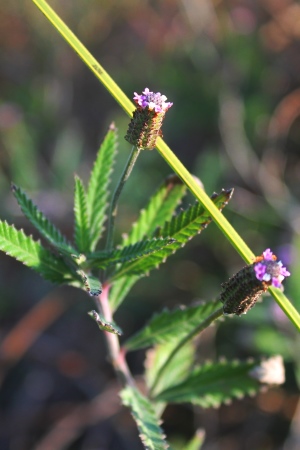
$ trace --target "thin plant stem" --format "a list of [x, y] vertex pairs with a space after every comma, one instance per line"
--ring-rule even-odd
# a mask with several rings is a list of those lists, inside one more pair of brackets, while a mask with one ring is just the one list
[[214, 321], [223, 315], [223, 307], [219, 308], [201, 322], [188, 334], [180, 341], [172, 351], [165, 362], [158, 371], [155, 378], [150, 390], [150, 396], [152, 396], [163, 374], [178, 351], [188, 342], [210, 325]]
[[126, 165], [116, 188], [111, 202], [109, 213], [108, 231], [106, 245], [106, 250], [111, 250], [113, 246], [113, 241], [114, 225], [117, 212], [117, 206], [118, 200], [125, 184], [129, 177], [141, 150], [133, 146], [132, 150]]
[[[124, 387], [127, 386], [134, 386], [134, 381], [125, 359], [125, 351], [120, 348], [118, 336], [112, 332], [103, 331], [105, 338], [107, 346], [110, 361], [117, 375], [121, 385]], [[99, 312], [104, 315], [105, 321], [112, 322], [112, 314], [108, 299], [108, 295], [110, 286], [108, 284], [104, 284], [102, 293], [98, 297], [96, 303], [97, 308]]]
[[[222, 232], [245, 261], [248, 263], [253, 263], [254, 254], [240, 236], [197, 183], [192, 176], [162, 139], [158, 137], [157, 144], [157, 149], [161, 155], [175, 172], [180, 177], [190, 190], [209, 213]], [[50, 22], [74, 50], [105, 87], [131, 118], [135, 107], [125, 94], [110, 76], [74, 34], [48, 4], [45, 0], [32, 0]], [[278, 304], [298, 330], [300, 330], [300, 314], [283, 294], [279, 294], [278, 289], [270, 288], [269, 291], [275, 299]]]

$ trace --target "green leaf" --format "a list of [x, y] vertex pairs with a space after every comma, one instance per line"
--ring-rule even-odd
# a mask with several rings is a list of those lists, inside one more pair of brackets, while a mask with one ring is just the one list
[[151, 450], [164, 450], [169, 447], [166, 441], [162, 430], [159, 425], [159, 421], [156, 416], [152, 405], [147, 398], [142, 395], [136, 388], [129, 386], [122, 390], [120, 396], [123, 404], [131, 409], [132, 415], [138, 427], [140, 433], [140, 437], [146, 449]]
[[107, 322], [105, 318], [99, 313], [98, 313], [94, 310], [93, 310], [88, 313], [96, 322], [97, 323], [100, 330], [105, 331], [121, 336], [123, 333], [121, 329], [113, 322]]
[[98, 152], [96, 160], [93, 168], [91, 174], [87, 192], [87, 209], [90, 220], [90, 250], [94, 250], [98, 241], [100, 238], [103, 231], [103, 226], [105, 218], [105, 213], [108, 205], [109, 187], [110, 179], [116, 151], [117, 141], [117, 134], [114, 124], [111, 124], [110, 128]]
[[[196, 204], [172, 218], [171, 221], [166, 223], [161, 230], [158, 230], [155, 237], [167, 237], [176, 239], [174, 243], [146, 258], [132, 262], [126, 263], [114, 273], [111, 280], [115, 280], [124, 276], [133, 275], [142, 275], [159, 266], [163, 262], [173, 253], [180, 248], [184, 246], [186, 242], [199, 233], [212, 221], [205, 209], [198, 202]], [[232, 194], [232, 190], [222, 190], [221, 194], [215, 194], [212, 196], [212, 200], [221, 211], [226, 204], [227, 204]]]
[[15, 185], [12, 185], [12, 191], [17, 200], [20, 207], [22, 211], [27, 218], [41, 234], [44, 238], [54, 246], [59, 249], [61, 247], [65, 252], [72, 253], [76, 253], [76, 250], [71, 246], [67, 240], [54, 225], [50, 222], [25, 193], [22, 189]]
[[84, 289], [92, 296], [98, 296], [102, 291], [102, 286], [100, 280], [94, 276], [89, 274], [86, 274], [83, 270], [79, 269], [76, 271], [81, 278], [84, 286]]
[[134, 350], [151, 346], [157, 344], [162, 344], [170, 342], [174, 342], [176, 343], [181, 340], [191, 332], [199, 323], [205, 319], [214, 311], [220, 307], [219, 299], [211, 302], [197, 304], [190, 306], [177, 308], [171, 311], [166, 309], [161, 313], [154, 315], [143, 329], [137, 333], [127, 341], [124, 344], [127, 350]]
[[[186, 190], [185, 186], [176, 175], [171, 175], [166, 180], [159, 188], [155, 194], [151, 198], [146, 208], [142, 210], [137, 221], [133, 226], [131, 231], [127, 237], [123, 240], [122, 245], [126, 245], [133, 244], [140, 240], [145, 236], [153, 234], [156, 228], [163, 225], [167, 221], [171, 219]], [[111, 289], [109, 298], [111, 307], [115, 310], [122, 302], [132, 287], [139, 279], [142, 275], [132, 275], [115, 280]]]
[[[176, 239], [176, 248], [185, 244], [189, 240], [197, 234], [198, 234], [211, 222], [211, 218], [207, 212], [200, 203], [196, 203], [196, 204], [183, 211], [168, 222], [158, 231], [157, 236], [162, 237], [170, 236]], [[227, 205], [232, 196], [233, 189], [225, 190], [223, 188], [220, 194], [214, 194], [210, 197], [220, 211]]]
[[38, 242], [33, 240], [31, 236], [26, 236], [23, 230], [18, 231], [13, 226], [9, 225], [5, 222], [0, 221], [0, 249], [24, 264], [29, 267], [33, 268], [45, 278], [55, 283], [64, 283], [71, 282], [74, 278], [72, 273], [61, 257], [56, 256], [46, 249]]
[[77, 247], [80, 252], [85, 253], [89, 251], [90, 244], [89, 240], [89, 221], [87, 213], [86, 195], [82, 181], [78, 176], [75, 176], [75, 183], [74, 206], [74, 217], [75, 221], [74, 232], [75, 242]]
[[156, 401], [177, 403], [188, 402], [201, 406], [205, 408], [212, 407], [217, 407], [222, 403], [227, 402], [235, 398], [242, 398], [246, 395], [254, 395], [260, 388], [260, 383], [249, 374], [258, 364], [257, 362], [243, 362], [235, 361], [231, 362], [223, 361], [216, 363], [207, 363], [201, 366], [196, 367], [187, 377], [184, 381], [159, 393], [155, 398]]
[[[185, 379], [189, 372], [194, 361], [194, 357], [195, 351], [193, 343], [190, 340], [187, 344], [180, 348], [168, 366], [168, 371], [163, 372], [155, 388], [155, 392], [159, 392], [177, 384], [184, 379]], [[145, 374], [146, 384], [151, 391], [151, 389], [161, 368], [165, 363], [177, 344], [173, 342], [169, 342], [155, 347], [155, 348], [148, 350], [145, 363], [146, 369]]]
[[95, 252], [94, 254], [88, 255], [88, 260], [93, 260], [93, 267], [105, 268], [113, 264], [122, 263], [135, 260], [144, 258], [160, 250], [166, 246], [171, 244], [175, 241], [173, 239], [165, 238], [160, 239], [152, 238], [154, 239], [141, 241], [134, 244], [126, 246], [120, 249], [109, 252]]
[[136, 243], [136, 242], [141, 240], [146, 236], [153, 234], [157, 227], [161, 226], [172, 217], [176, 208], [177, 207], [186, 191], [186, 187], [176, 175], [170, 175], [151, 198], [146, 208], [141, 211], [138, 220], [133, 226], [131, 231], [128, 236], [124, 238], [122, 246]]

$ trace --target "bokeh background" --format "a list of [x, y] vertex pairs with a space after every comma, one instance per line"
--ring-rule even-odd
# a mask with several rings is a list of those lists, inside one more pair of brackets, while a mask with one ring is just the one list
[[[54, 0], [50, 3], [126, 93], [129, 97], [145, 88], [163, 92], [174, 105], [167, 114], [163, 129], [165, 140], [190, 171], [201, 179], [208, 194], [234, 186], [235, 193], [224, 214], [257, 255], [269, 246], [282, 259], [293, 275], [286, 283], [286, 294], [300, 310], [299, 258], [300, 138], [300, 3], [292, 0], [141, 0]], [[117, 381], [108, 362], [102, 335], [86, 313], [94, 306], [86, 293], [67, 287], [56, 288], [29, 269], [5, 255], [0, 254], [0, 297], [0, 446], [1, 450], [94, 449], [133, 450], [142, 448], [130, 413], [120, 406]], [[0, 130], [0, 217], [37, 237], [36, 233], [22, 216], [10, 190], [11, 181], [23, 187], [49, 218], [71, 239], [73, 222], [72, 204], [74, 172], [87, 180], [99, 145], [110, 123], [114, 121], [121, 137], [113, 184], [117, 179], [131, 148], [124, 139], [129, 119], [115, 101], [51, 26], [31, 1], [0, 0]], [[164, 428], [175, 449], [180, 449], [199, 427], [206, 430], [205, 449], [295, 450], [300, 448], [300, 407], [299, 398], [300, 368], [299, 335], [271, 298], [267, 297], [245, 317], [228, 320], [204, 333], [199, 342], [198, 360], [281, 354], [285, 360], [287, 381], [283, 386], [214, 410], [204, 410], [187, 405], [167, 407], [164, 417]], [[153, 312], [202, 299], [208, 300], [218, 297], [221, 283], [243, 266], [243, 262], [213, 223], [206, 230], [149, 277], [138, 282], [116, 315], [116, 320], [128, 337], [142, 326]], [[122, 196], [117, 224], [117, 236], [127, 231], [147, 200], [171, 169], [155, 150], [142, 154]], [[144, 352], [136, 352], [127, 358], [132, 371], [138, 378], [143, 372]], [[188, 195], [185, 205], [194, 200]]]

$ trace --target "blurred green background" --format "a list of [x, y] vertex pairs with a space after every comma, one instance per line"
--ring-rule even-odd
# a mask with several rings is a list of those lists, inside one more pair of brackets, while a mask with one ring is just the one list
[[[257, 255], [269, 246], [284, 262], [293, 275], [286, 282], [285, 294], [300, 309], [299, 259], [300, 135], [300, 4], [289, 0], [213, 0], [168, 0], [162, 1], [106, 0], [52, 0], [50, 4], [105, 68], [130, 98], [147, 87], [165, 94], [175, 104], [167, 113], [163, 128], [164, 139], [190, 171], [201, 179], [208, 194], [234, 186], [235, 193], [224, 214]], [[55, 288], [30, 270], [1, 253], [0, 346], [0, 450], [59, 449], [142, 449], [129, 412], [120, 407], [115, 377], [105, 355], [105, 346], [99, 330], [87, 315], [93, 304], [86, 294], [71, 288]], [[1, 218], [38, 237], [23, 217], [10, 191], [11, 181], [21, 186], [35, 201], [46, 215], [71, 239], [73, 222], [72, 204], [74, 172], [87, 180], [98, 147], [110, 123], [115, 122], [121, 136], [113, 183], [118, 179], [131, 147], [124, 139], [129, 119], [94, 76], [51, 26], [31, 1], [0, 0], [0, 162]], [[198, 427], [204, 427], [207, 435], [204, 449], [274, 449], [295, 450], [300, 448], [299, 424], [300, 418], [299, 388], [300, 378], [299, 336], [271, 298], [267, 297], [244, 317], [224, 321], [218, 329], [210, 328], [200, 337], [198, 361], [224, 356], [230, 358], [283, 354], [286, 364], [287, 381], [284, 386], [215, 410], [204, 410], [186, 405], [167, 408], [164, 428], [175, 449], [180, 449]], [[157, 271], [137, 284], [116, 315], [116, 320], [128, 336], [141, 327], [153, 312], [201, 299], [209, 300], [218, 296], [221, 283], [243, 266], [243, 262], [213, 223]], [[150, 195], [170, 172], [170, 168], [155, 150], [141, 155], [121, 198], [117, 223], [117, 236], [127, 231]], [[144, 352], [136, 352], [127, 359], [136, 377], [143, 373]], [[185, 205], [195, 200], [188, 194]]]

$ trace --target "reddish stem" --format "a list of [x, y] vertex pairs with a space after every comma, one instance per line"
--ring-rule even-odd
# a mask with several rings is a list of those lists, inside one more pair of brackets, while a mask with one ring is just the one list
[[[107, 345], [110, 360], [122, 385], [125, 386], [129, 385], [132, 386], [134, 385], [134, 381], [131, 373], [126, 362], [125, 355], [125, 351], [120, 348], [118, 336], [116, 334], [105, 331], [104, 330], [104, 334]], [[96, 303], [100, 313], [102, 314], [107, 322], [113, 322], [112, 313], [109, 302], [108, 297], [110, 286], [109, 284], [104, 284], [102, 292], [97, 298]]]

